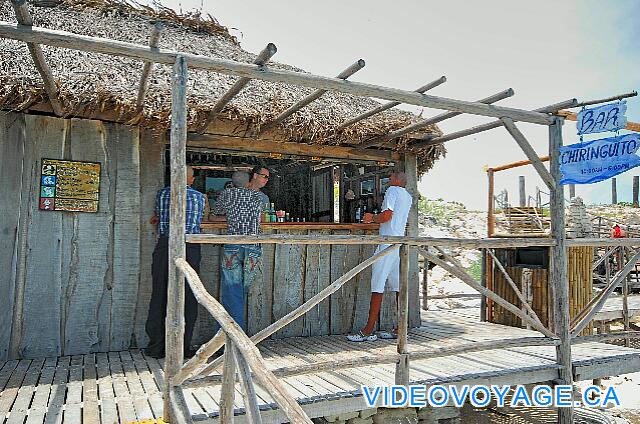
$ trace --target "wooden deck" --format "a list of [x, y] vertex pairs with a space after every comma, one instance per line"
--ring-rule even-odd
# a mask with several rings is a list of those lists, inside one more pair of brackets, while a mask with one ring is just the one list
[[[618, 319], [623, 319], [623, 299], [621, 295], [608, 298], [602, 309], [595, 315], [594, 320], [606, 321]], [[640, 295], [637, 294], [628, 296], [628, 302], [629, 318], [633, 317], [640, 316]]]
[[[43, 359], [9, 361], [0, 364], [0, 423], [100, 423], [129, 422], [161, 416], [162, 404], [160, 389], [163, 378], [160, 362], [135, 350]], [[547, 381], [557, 377], [554, 347], [525, 347], [480, 352], [413, 361], [411, 365], [411, 381], [415, 383], [466, 383], [519, 384]], [[394, 384], [395, 364], [363, 367], [284, 378], [286, 387], [312, 417], [363, 409], [363, 401], [358, 388], [363, 384], [374, 385]], [[430, 312], [423, 315], [423, 326], [410, 332], [410, 349], [449, 346], [462, 342], [512, 338], [538, 334], [528, 330], [478, 322], [475, 313]], [[358, 354], [372, 356], [396, 351], [394, 343], [385, 341], [357, 344], [347, 342], [342, 336], [323, 336], [264, 341], [259, 348], [272, 368]], [[599, 343], [577, 345], [573, 350], [574, 373], [577, 380], [581, 380], [640, 371], [640, 350]], [[217, 422], [219, 386], [186, 390], [188, 404], [195, 420]], [[265, 422], [277, 422], [283, 418], [270, 396], [257, 387]], [[238, 391], [236, 398], [236, 414], [244, 414], [242, 399]]]

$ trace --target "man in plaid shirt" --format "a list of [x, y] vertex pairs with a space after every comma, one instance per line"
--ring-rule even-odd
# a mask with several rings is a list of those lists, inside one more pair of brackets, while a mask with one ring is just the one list
[[[171, 193], [170, 185], [158, 191], [155, 204], [155, 215], [151, 218], [150, 223], [158, 226], [159, 237], [152, 258], [152, 291], [146, 327], [146, 331], [149, 337], [148, 347], [144, 350], [146, 355], [157, 358], [165, 357], [165, 323], [167, 304], [168, 264], [168, 249], [170, 198]], [[197, 234], [201, 232], [200, 223], [208, 219], [209, 207], [206, 196], [190, 187], [195, 180], [193, 167], [187, 166], [186, 220], [185, 230], [187, 234]], [[185, 357], [192, 356], [191, 341], [196, 320], [198, 304], [188, 284], [186, 284], [185, 295], [185, 320], [184, 351]], [[186, 259], [196, 272], [199, 272], [201, 256], [200, 244], [186, 243]]]
[[[223, 254], [221, 260], [221, 275], [220, 298], [222, 304], [232, 317], [246, 333], [247, 330], [247, 310], [246, 301], [249, 290], [254, 281], [260, 281], [262, 277], [262, 250], [260, 244], [229, 244], [223, 246]], [[226, 215], [227, 225], [227, 233], [231, 235], [256, 235], [261, 232], [260, 225], [263, 208], [263, 200], [258, 191], [248, 188], [249, 182], [249, 175], [244, 172], [235, 172], [232, 177], [234, 187], [226, 189], [221, 193], [212, 210], [215, 215]]]

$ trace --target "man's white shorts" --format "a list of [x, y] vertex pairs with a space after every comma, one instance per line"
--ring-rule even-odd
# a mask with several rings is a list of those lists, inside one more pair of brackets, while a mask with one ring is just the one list
[[[371, 292], [382, 293], [385, 291], [385, 284], [388, 291], [399, 291], [399, 262], [400, 258], [398, 249], [374, 263], [372, 266]], [[379, 245], [375, 252], [378, 253], [391, 245]]]

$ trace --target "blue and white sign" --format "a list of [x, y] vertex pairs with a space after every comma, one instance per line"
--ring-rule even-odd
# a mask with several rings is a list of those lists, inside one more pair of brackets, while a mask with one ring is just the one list
[[584, 134], [596, 133], [610, 131], [617, 131], [625, 128], [627, 121], [625, 114], [626, 112], [626, 102], [620, 102], [589, 109], [585, 109], [579, 112], [577, 116], [577, 129], [579, 135]]
[[636, 154], [640, 146], [640, 134], [634, 133], [621, 136], [602, 139], [566, 146], [560, 148], [560, 169], [563, 176], [559, 184], [589, 184], [602, 181], [620, 174], [640, 165], [640, 157]]

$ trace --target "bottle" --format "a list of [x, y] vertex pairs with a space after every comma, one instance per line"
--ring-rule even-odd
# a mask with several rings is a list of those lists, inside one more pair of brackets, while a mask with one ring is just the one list
[[362, 217], [362, 213], [361, 208], [359, 205], [355, 213], [355, 222], [360, 222]]
[[286, 212], [285, 218], [285, 222], [291, 222], [290, 213], [288, 212]]
[[269, 222], [276, 222], [276, 216], [274, 203], [272, 203], [270, 204], [269, 215]]

